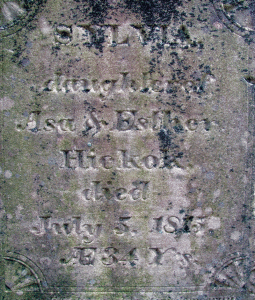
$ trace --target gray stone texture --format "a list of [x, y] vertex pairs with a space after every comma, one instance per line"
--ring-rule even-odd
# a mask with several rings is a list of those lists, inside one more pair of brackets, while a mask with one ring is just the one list
[[0, 273], [0, 299], [184, 299], [255, 299], [254, 224], [255, 209], [254, 192], [254, 133], [255, 120], [254, 83], [255, 54], [254, 49], [255, 1], [215, 0], [104, 0], [100, 1], [36, 0], [0, 1], [1, 78], [0, 103], [1, 126]]

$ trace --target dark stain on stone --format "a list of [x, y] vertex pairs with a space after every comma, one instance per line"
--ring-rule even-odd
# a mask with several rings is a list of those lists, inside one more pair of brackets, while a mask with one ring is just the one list
[[193, 219], [193, 216], [190, 216], [186, 215], [184, 219], [184, 224], [182, 230], [182, 231], [186, 233], [190, 232], [190, 225]]
[[161, 144], [161, 148], [165, 149], [172, 148], [173, 144], [172, 142], [173, 138], [173, 134], [169, 129], [165, 129], [163, 128], [159, 131], [158, 136]]
[[160, 151], [162, 152], [164, 161], [164, 167], [168, 168], [172, 168], [174, 165], [179, 166], [178, 162], [176, 162], [184, 156], [184, 155], [182, 151], [180, 151], [180, 147], [174, 142], [174, 139], [177, 138], [177, 134], [181, 133], [183, 132], [182, 128], [181, 128], [177, 126], [177, 128], [174, 128], [175, 132], [174, 132], [169, 129], [163, 128], [158, 132], [158, 136], [160, 144]]
[[108, 0], [75, 0], [76, 3], [79, 3], [77, 8], [79, 7], [80, 9], [80, 3], [83, 4], [82, 8], [84, 15], [89, 16], [93, 24], [97, 24], [104, 23], [105, 18], [107, 17], [108, 11], [111, 7], [112, 8], [108, 2]]
[[89, 44], [85, 44], [88, 48], [93, 47], [94, 47], [100, 51], [101, 52], [103, 52], [103, 44], [105, 41], [104, 34], [104, 30], [102, 29], [98, 29], [97, 32], [94, 32], [91, 37], [92, 41], [93, 42]]
[[143, 20], [147, 24], [156, 24], [169, 23], [173, 19], [178, 19], [182, 17], [177, 8], [182, 5], [182, 0], [124, 0], [128, 9], [129, 9], [135, 13], [141, 15]]
[[183, 133], [184, 131], [183, 126], [179, 123], [178, 123], [173, 127], [176, 133]]
[[179, 37], [181, 41], [189, 40], [190, 38], [190, 36], [188, 30], [186, 26], [182, 25], [180, 28], [179, 30], [178, 28], [178, 37]]
[[247, 76], [246, 78], [245, 76], [245, 79], [248, 83], [253, 84], [255, 84], [255, 78], [251, 76]]

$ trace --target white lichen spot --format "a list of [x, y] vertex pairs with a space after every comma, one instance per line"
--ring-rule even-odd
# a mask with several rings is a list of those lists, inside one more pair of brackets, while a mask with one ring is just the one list
[[47, 35], [51, 33], [52, 31], [52, 29], [49, 24], [45, 17], [41, 17], [39, 21], [39, 24], [41, 32], [45, 35]]
[[14, 105], [15, 104], [14, 101], [7, 97], [4, 97], [0, 99], [0, 111], [6, 110], [10, 110]]
[[246, 139], [245, 138], [241, 138], [241, 144], [246, 150], [248, 146], [248, 143]]
[[204, 214], [203, 213], [201, 208], [198, 208], [194, 210], [192, 214], [194, 217], [200, 217]]
[[4, 173], [4, 177], [8, 179], [10, 179], [12, 176], [12, 172], [10, 170], [6, 170]]
[[16, 211], [15, 210], [16, 219], [21, 219], [22, 217], [21, 210], [25, 209], [20, 205], [18, 205]]
[[221, 224], [220, 218], [218, 217], [210, 216], [212, 217], [208, 218], [207, 224], [209, 229], [215, 230], [220, 228]]
[[37, 199], [37, 195], [36, 192], [32, 192], [31, 195], [32, 199]]
[[216, 81], [216, 80], [213, 76], [209, 76], [209, 83], [215, 83]]
[[191, 251], [191, 244], [190, 237], [188, 236], [182, 235], [179, 240], [178, 243], [178, 247], [179, 251], [183, 252], [184, 253], [190, 253]]
[[221, 192], [220, 189], [217, 189], [213, 194], [213, 200], [217, 199], [220, 195]]
[[171, 171], [171, 175], [172, 174], [176, 176], [180, 176], [181, 175], [185, 176], [187, 173], [185, 170], [175, 167], [173, 167]]
[[241, 233], [238, 231], [234, 231], [233, 233], [232, 231], [230, 238], [235, 241], [238, 241], [240, 238], [241, 237]]
[[218, 30], [223, 28], [223, 24], [219, 22], [214, 22], [213, 25], [217, 30], [218, 28]]
[[201, 202], [203, 198], [203, 194], [201, 191], [198, 195], [197, 200], [197, 202]]
[[13, 218], [14, 217], [10, 214], [7, 214], [7, 219], [9, 220]]
[[19, 290], [15, 293], [19, 296], [23, 295], [23, 291], [21, 290]]
[[40, 262], [42, 265], [49, 266], [51, 265], [52, 261], [49, 257], [44, 257], [40, 259]]
[[205, 210], [205, 214], [208, 216], [212, 214], [212, 208], [210, 207], [206, 207]]

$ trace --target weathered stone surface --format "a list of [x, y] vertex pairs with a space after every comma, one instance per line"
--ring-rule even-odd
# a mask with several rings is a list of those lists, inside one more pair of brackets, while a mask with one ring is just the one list
[[255, 299], [254, 226], [254, 65], [255, 5], [253, 1], [183, 0], [68, 1], [64, 0], [10, 1], [1, 1], [1, 85], [0, 106], [2, 139], [0, 223], [1, 230], [0, 283], [1, 299]]

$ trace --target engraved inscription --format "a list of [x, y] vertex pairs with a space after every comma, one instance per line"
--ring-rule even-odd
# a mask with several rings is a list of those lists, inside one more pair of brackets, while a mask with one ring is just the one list
[[102, 200], [117, 200], [122, 201], [133, 200], [133, 201], [140, 200], [146, 200], [149, 186], [149, 182], [139, 181], [137, 180], [132, 183], [133, 186], [130, 188], [125, 188], [121, 187], [117, 188], [111, 186], [112, 182], [108, 182], [108, 186], [104, 185], [99, 181], [95, 181], [91, 183], [89, 188], [83, 190], [82, 193], [85, 200], [95, 201]]
[[72, 117], [68, 116], [65, 117], [56, 115], [44, 115], [42, 111], [32, 111], [29, 116], [16, 123], [16, 130], [21, 131], [25, 130], [34, 133], [50, 133], [54, 132], [62, 134], [72, 133], [77, 134], [81, 134], [84, 136], [95, 135], [103, 131], [115, 132], [117, 131], [121, 132], [132, 131], [136, 133], [145, 131], [149, 131], [157, 133], [161, 129], [165, 130], [169, 129], [176, 133], [182, 133], [196, 131], [207, 133], [216, 124], [207, 118], [195, 119], [186, 119], [182, 116], [179, 116], [169, 110], [153, 111], [147, 114], [143, 113], [138, 110], [118, 110], [112, 112], [110, 120], [105, 121], [103, 113], [97, 113], [94, 111], [88, 112], [84, 112], [84, 121], [79, 121]]
[[53, 118], [54, 117], [48, 118], [44, 118], [44, 120], [41, 116], [41, 111], [34, 111], [29, 114], [28, 119], [24, 119], [16, 124], [16, 128], [18, 131], [27, 130], [32, 132], [35, 133], [43, 131], [44, 132], [51, 132], [55, 131], [61, 133], [72, 132], [75, 130], [75, 126], [74, 119], [70, 118], [65, 118], [61, 117]]
[[191, 233], [196, 236], [199, 237], [204, 235], [204, 233], [219, 229], [221, 225], [219, 218], [212, 215], [212, 208], [207, 208], [205, 212], [197, 210], [193, 211], [190, 215], [186, 215], [183, 217], [171, 215], [167, 216], [161, 216], [153, 219], [151, 233], [167, 234], [173, 234], [178, 236], [184, 233]]
[[174, 167], [183, 168], [183, 167], [179, 160], [182, 158], [183, 153], [172, 154], [169, 150], [161, 150], [160, 156], [152, 155], [138, 156], [140, 155], [133, 155], [127, 150], [118, 150], [114, 156], [106, 155], [108, 156], [97, 156], [94, 151], [80, 150], [62, 150], [64, 161], [63, 168], [74, 169], [87, 169], [87, 170], [103, 168], [104, 169], [110, 169], [114, 168], [121, 169], [138, 169], [136, 170], [143, 169], [148, 170], [166, 168], [170, 169]]
[[128, 250], [119, 249], [114, 247], [101, 248], [93, 247], [82, 247], [78, 246], [73, 248], [73, 252], [70, 259], [63, 258], [61, 261], [64, 264], [78, 264], [86, 266], [94, 266], [95, 263], [98, 262], [105, 266], [110, 266], [118, 264], [125, 265], [129, 265], [134, 267], [139, 259], [137, 248], [132, 248]]
[[106, 97], [115, 94], [124, 95], [131, 93], [139, 92], [143, 94], [163, 94], [170, 95], [178, 89], [182, 89], [186, 91], [187, 94], [195, 94], [199, 95], [203, 91], [207, 84], [212, 83], [215, 81], [214, 77], [210, 74], [206, 74], [201, 78], [199, 82], [190, 80], [185, 80], [181, 79], [178, 81], [174, 80], [169, 74], [163, 74], [157, 78], [154, 78], [151, 73], [147, 72], [141, 73], [139, 77], [133, 78], [129, 72], [121, 72], [112, 77], [105, 79], [92, 78], [88, 76], [81, 78], [68, 78], [62, 74], [56, 74], [51, 78], [45, 81], [39, 89], [40, 92], [50, 92], [56, 94], [62, 93], [79, 94], [79, 93]]
[[97, 249], [92, 247], [90, 248], [80, 247], [76, 247], [75, 249], [76, 251], [74, 252], [76, 252], [73, 257], [78, 259], [79, 263], [79, 264], [84, 265], [92, 265], [94, 264], [96, 251]]
[[56, 38], [56, 41], [61, 44], [68, 44], [73, 40], [82, 42], [84, 47], [85, 46], [91, 47], [99, 41], [102, 40], [106, 40], [109, 46], [129, 46], [134, 38], [143, 45], [155, 40], [159, 43], [169, 43], [171, 36], [167, 25], [158, 25], [132, 24], [120, 25], [116, 24], [110, 25], [92, 25], [89, 24], [85, 25], [74, 25], [70, 26], [62, 25], [56, 27], [56, 36], [62, 35], [66, 36], [67, 32], [69, 37], [68, 39]]
[[151, 259], [149, 263], [151, 264], [155, 264], [160, 265], [168, 263], [172, 260], [178, 261], [182, 267], [187, 267], [188, 265], [192, 260], [192, 259], [191, 255], [187, 254], [183, 255], [179, 252], [173, 247], [171, 248], [164, 249], [160, 248], [150, 248]]
[[186, 269], [196, 267], [197, 264], [192, 255], [177, 251], [174, 247], [168, 248], [153, 248], [139, 249], [139, 248], [130, 246], [129, 249], [125, 249], [112, 246], [104, 248], [76, 246], [78, 247], [74, 247], [70, 257], [62, 258], [60, 262], [66, 265], [73, 265], [94, 266], [99, 263], [102, 266], [110, 267], [118, 264], [122, 266], [136, 268], [142, 261], [146, 264], [148, 268], [158, 268], [166, 266], [170, 266], [174, 267], [174, 272], [177, 277], [184, 278], [187, 276]]
[[33, 226], [30, 232], [35, 235], [41, 237], [45, 235], [50, 232], [54, 235], [61, 236], [72, 236], [76, 237], [85, 243], [90, 243], [100, 236], [103, 228], [102, 224], [90, 224], [85, 221], [79, 216], [74, 216], [67, 220], [59, 219], [55, 219], [50, 216], [41, 216], [39, 225]]
[[72, 28], [71, 26], [61, 25], [56, 28], [55, 37], [56, 41], [62, 44], [68, 44], [72, 39]]

